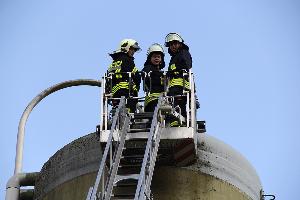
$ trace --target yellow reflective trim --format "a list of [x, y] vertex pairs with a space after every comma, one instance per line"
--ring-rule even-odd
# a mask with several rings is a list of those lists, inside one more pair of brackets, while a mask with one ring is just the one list
[[121, 82], [119, 83], [114, 86], [113, 85], [112, 92], [114, 94], [120, 89], [129, 89], [129, 83], [127, 82]]
[[175, 70], [176, 69], [176, 65], [174, 64], [173, 63], [170, 67], [171, 70]]
[[122, 63], [122, 61], [115, 61], [111, 64], [110, 64], [108, 72], [109, 70], [109, 72], [114, 71], [119, 69], [122, 67], [120, 67]]
[[172, 127], [177, 126], [179, 126], [179, 122], [177, 120], [170, 123], [171, 128]]
[[135, 66], [132, 71], [134, 73], [138, 71], [138, 70]]
[[151, 93], [145, 97], [145, 104], [144, 102], [145, 106], [152, 101], [157, 100], [161, 93]]
[[[187, 88], [189, 88], [189, 81], [183, 80], [183, 78], [173, 78], [175, 79], [171, 79], [169, 83], [169, 85], [170, 87], [175, 86], [180, 86], [184, 87], [183, 86]], [[185, 83], [184, 85], [182, 84]]]

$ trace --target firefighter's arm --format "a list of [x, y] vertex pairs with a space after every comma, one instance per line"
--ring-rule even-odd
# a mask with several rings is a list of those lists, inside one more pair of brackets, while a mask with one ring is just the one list
[[137, 87], [138, 91], [139, 91], [141, 79], [141, 76], [136, 67], [134, 67], [133, 72], [134, 72], [132, 76], [133, 80]]
[[189, 52], [190, 51], [183, 51], [182, 54], [182, 61], [181, 59], [182, 64], [181, 69], [184, 69], [188, 71], [188, 70], [192, 68], [192, 58]]

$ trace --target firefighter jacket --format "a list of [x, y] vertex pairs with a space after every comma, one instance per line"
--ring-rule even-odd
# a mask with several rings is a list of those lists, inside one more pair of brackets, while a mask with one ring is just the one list
[[147, 61], [142, 71], [143, 73], [144, 84], [145, 92], [147, 92], [147, 94], [145, 98], [145, 106], [149, 103], [155, 100], [157, 100], [161, 93], [164, 92], [164, 72], [159, 70], [164, 67], [156, 66], [155, 66], [151, 64], [147, 64]]
[[188, 76], [183, 76], [184, 71], [188, 73], [190, 71], [188, 70], [192, 68], [192, 58], [190, 53], [189, 52], [189, 48], [187, 45], [183, 44], [183, 46], [179, 51], [174, 54], [169, 50], [169, 54], [171, 55], [171, 59], [169, 64], [168, 71], [167, 75], [169, 79], [169, 87], [179, 86], [188, 89], [189, 87], [189, 83]]
[[161, 67], [162, 68], [164, 67], [156, 66], [155, 66], [151, 64], [147, 64], [147, 61], [142, 71], [145, 73], [143, 75], [145, 92], [147, 92], [147, 94], [145, 98], [145, 107], [151, 102], [158, 99], [159, 95], [163, 92], [164, 92], [164, 75], [163, 71], [160, 71]]
[[[121, 89], [131, 90], [131, 95], [137, 96], [139, 89], [141, 79], [137, 69], [134, 62], [134, 58], [123, 52], [118, 52], [120, 53], [110, 54], [111, 58], [112, 57], [113, 61], [108, 70], [107, 73], [112, 75], [112, 77], [109, 91], [114, 95], [115, 93]], [[131, 72], [131, 77], [130, 79], [130, 74], [126, 73], [127, 72]]]

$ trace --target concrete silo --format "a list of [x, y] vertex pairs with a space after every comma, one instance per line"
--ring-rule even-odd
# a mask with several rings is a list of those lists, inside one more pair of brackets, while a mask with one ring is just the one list
[[[154, 199], [183, 199], [216, 200], [225, 199], [236, 200], [248, 199], [259, 200], [262, 187], [259, 179], [254, 169], [248, 161], [239, 153], [228, 145], [213, 137], [199, 132], [197, 147], [197, 159], [195, 163], [187, 167], [165, 166], [156, 166], [151, 186]], [[78, 139], [72, 142], [61, 149], [46, 162], [43, 167], [37, 180], [35, 188], [35, 199], [44, 200], [81, 200], [86, 198], [88, 188], [94, 183], [102, 153], [101, 149], [98, 142], [99, 138], [93, 133]]]
[[[22, 149], [25, 123], [31, 110], [43, 98], [56, 91], [70, 86], [85, 85], [98, 86], [105, 85], [105, 77], [102, 81], [86, 80], [79, 80], [62, 83], [46, 90], [36, 97], [25, 110], [21, 119], [19, 128], [17, 150], [15, 174], [8, 182], [6, 200], [27, 199], [19, 192], [21, 186], [25, 186], [24, 182], [34, 182], [33, 197], [29, 195], [28, 199], [43, 200], [72, 200], [95, 199], [102, 187], [102, 195], [109, 185], [111, 186], [123, 181], [125, 176], [117, 174], [113, 169], [126, 164], [120, 164], [122, 157], [129, 155], [122, 154], [124, 149], [133, 147], [133, 152], [128, 156], [134, 156], [140, 145], [145, 149], [139, 162], [140, 167], [136, 173], [127, 172], [128, 178], [138, 180], [135, 186], [144, 190], [140, 199], [150, 198], [166, 200], [170, 199], [229, 200], [241, 200], [246, 199], [259, 200], [263, 199], [261, 183], [253, 167], [242, 155], [228, 145], [217, 139], [204, 133], [206, 129], [199, 129], [199, 124], [196, 119], [196, 98], [192, 73], [189, 73], [191, 83], [187, 103], [187, 118], [183, 119], [181, 127], [172, 128], [167, 125], [164, 116], [173, 115], [181, 121], [181, 117], [167, 100], [168, 97], [161, 96], [157, 107], [154, 113], [136, 113], [132, 115], [126, 111], [124, 98], [121, 102], [113, 118], [109, 119], [108, 98], [104, 95], [106, 91], [102, 90], [101, 117], [100, 127], [96, 133], [91, 133], [72, 142], [56, 152], [43, 166], [40, 172], [31, 176], [35, 178], [28, 178], [21, 173], [22, 161]], [[126, 183], [117, 188], [112, 189], [107, 193], [111, 199], [133, 199], [135, 190], [133, 191], [130, 184]], [[108, 155], [109, 148], [114, 153], [114, 158], [118, 157], [114, 163]], [[121, 196], [117, 197], [117, 192], [133, 194]], [[102, 177], [103, 183], [99, 178], [99, 173]], [[113, 180], [109, 184], [106, 179]], [[108, 159], [111, 165], [106, 164]], [[114, 195], [110, 194], [114, 189]], [[117, 147], [112, 145], [118, 143]], [[146, 116], [151, 114], [150, 118]]]

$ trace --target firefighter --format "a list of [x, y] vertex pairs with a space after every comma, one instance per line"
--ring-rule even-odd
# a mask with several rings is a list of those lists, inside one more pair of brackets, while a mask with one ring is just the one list
[[[181, 114], [185, 118], [187, 114], [186, 111], [186, 107], [187, 99], [186, 94], [184, 97], [184, 91], [189, 89], [189, 81], [188, 76], [183, 74], [187, 74], [192, 67], [192, 59], [191, 55], [189, 51], [189, 47], [185, 44], [183, 38], [177, 33], [168, 33], [165, 39], [165, 46], [168, 47], [168, 52], [171, 57], [169, 64], [167, 75], [169, 79], [168, 87], [169, 86], [168, 92], [168, 96], [174, 96], [174, 107], [180, 106]], [[178, 120], [172, 119], [169, 125], [175, 127], [180, 125]]]
[[161, 70], [165, 67], [164, 55], [164, 51], [162, 46], [158, 43], [154, 43], [148, 48], [147, 55], [147, 59], [145, 63], [144, 62], [144, 67], [142, 71], [143, 72], [144, 86], [144, 87], [146, 94], [144, 106], [144, 111], [147, 112], [154, 112], [154, 110], [158, 102], [158, 98], [163, 91], [164, 93], [164, 74]]
[[[140, 76], [134, 62], [134, 53], [140, 51], [141, 49], [136, 41], [132, 39], [123, 39], [120, 44], [117, 50], [109, 54], [112, 57], [113, 61], [108, 70], [107, 73], [112, 75], [111, 82], [110, 86], [107, 92], [112, 93], [112, 98], [120, 98], [121, 96], [125, 96], [127, 100], [126, 106], [130, 112], [135, 112], [138, 99], [134, 99], [131, 97], [137, 97], [140, 85]], [[114, 108], [118, 105], [119, 101], [118, 99], [112, 100], [112, 104]]]

